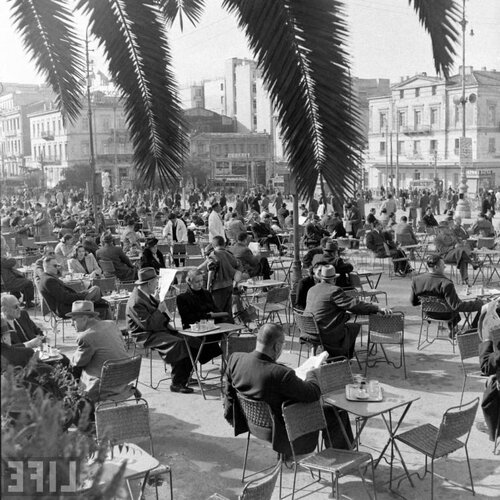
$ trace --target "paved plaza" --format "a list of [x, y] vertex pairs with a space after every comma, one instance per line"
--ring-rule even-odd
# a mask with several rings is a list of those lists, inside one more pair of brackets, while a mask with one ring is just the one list
[[[216, 492], [234, 500], [242, 489], [241, 474], [246, 435], [234, 437], [233, 430], [223, 418], [223, 408], [218, 386], [207, 392], [207, 400], [203, 399], [197, 386], [193, 395], [174, 394], [169, 391], [169, 381], [163, 382], [157, 391], [149, 388], [149, 360], [143, 359], [139, 388], [150, 405], [155, 451], [161, 462], [171, 464], [173, 470], [175, 499], [180, 500], [205, 499]], [[391, 279], [384, 275], [378, 288], [388, 292], [390, 308], [405, 313], [405, 342], [408, 377], [405, 381], [402, 371], [380, 364], [368, 371], [368, 376], [393, 386], [402, 392], [413, 392], [421, 397], [410, 407], [400, 431], [425, 423], [431, 423], [438, 426], [446, 409], [459, 403], [463, 376], [458, 351], [454, 354], [450, 343], [446, 341], [436, 342], [423, 350], [416, 351], [420, 321], [420, 309], [409, 306], [410, 278]], [[470, 437], [469, 448], [477, 499], [500, 499], [500, 456], [493, 456], [493, 444], [474, 426]], [[453, 483], [469, 481], [464, 453], [462, 449], [448, 458], [439, 460], [436, 466], [435, 499], [470, 499], [473, 494], [458, 487]], [[388, 434], [381, 418], [370, 419], [362, 434], [361, 450], [370, 451], [376, 458], [387, 440]], [[268, 445], [254, 439], [251, 444], [249, 464], [250, 470], [258, 470], [273, 463], [276, 457]], [[416, 478], [413, 489], [405, 479], [397, 489], [401, 497], [409, 499], [430, 498], [430, 477], [421, 481]], [[383, 459], [376, 470], [376, 488], [379, 499], [399, 498], [388, 490], [389, 466]], [[359, 477], [348, 476], [341, 480], [341, 493], [353, 499], [368, 498]], [[403, 455], [411, 472], [423, 472], [424, 457], [400, 444]], [[467, 383], [464, 402], [482, 396], [484, 381], [472, 378]], [[308, 498], [327, 499], [331, 491], [328, 483], [314, 484], [296, 497], [313, 492]], [[290, 354], [289, 338], [280, 361], [295, 367], [298, 361], [298, 344]], [[60, 346], [63, 352], [70, 355], [75, 347], [75, 333], [71, 326], [66, 328], [66, 342]], [[164, 376], [162, 360], [155, 355], [153, 363], [153, 379], [157, 380]], [[284, 493], [290, 493], [293, 475], [291, 470], [285, 469], [283, 480]], [[311, 478], [306, 472], [300, 472], [298, 478], [299, 485], [306, 485]], [[169, 489], [163, 485], [160, 498], [167, 498]], [[397, 476], [403, 472], [397, 459], [395, 465]], [[353, 373], [359, 372], [357, 364], [352, 363]], [[480, 408], [475, 421], [483, 420]], [[362, 351], [367, 345], [361, 346], [358, 337], [358, 350]], [[363, 341], [366, 341], [366, 327], [363, 327]], [[146, 494], [153, 499], [154, 488]], [[273, 498], [279, 498], [277, 486]], [[397, 350], [388, 349], [396, 356]], [[38, 313], [37, 320], [43, 322]], [[365, 355], [360, 353], [361, 362]]]

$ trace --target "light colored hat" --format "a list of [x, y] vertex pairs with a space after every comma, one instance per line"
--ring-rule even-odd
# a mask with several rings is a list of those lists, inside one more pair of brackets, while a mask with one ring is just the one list
[[324, 279], [329, 279], [334, 278], [339, 276], [340, 275], [336, 273], [336, 268], [332, 265], [326, 265], [322, 267], [321, 272], [321, 278]]
[[94, 311], [94, 303], [90, 301], [86, 300], [77, 301], [73, 302], [71, 312], [66, 315], [70, 317], [86, 315], [88, 316], [97, 317], [98, 313]]
[[141, 269], [140, 269], [138, 273], [138, 280], [134, 282], [138, 285], [140, 284], [144, 284], [158, 277], [154, 268], [152, 267], [146, 267]]

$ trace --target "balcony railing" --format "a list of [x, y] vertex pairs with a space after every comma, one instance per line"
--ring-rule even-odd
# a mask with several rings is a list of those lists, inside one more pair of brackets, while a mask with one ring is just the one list
[[42, 131], [41, 136], [43, 140], [49, 141], [54, 140], [54, 135], [52, 132], [48, 131]]
[[16, 130], [7, 130], [4, 132], [4, 136], [7, 137], [13, 137], [17, 135], [18, 131]]
[[410, 126], [402, 127], [402, 130], [405, 135], [426, 134], [430, 133], [432, 128], [428, 125], [420, 125], [422, 124], [411, 127]]

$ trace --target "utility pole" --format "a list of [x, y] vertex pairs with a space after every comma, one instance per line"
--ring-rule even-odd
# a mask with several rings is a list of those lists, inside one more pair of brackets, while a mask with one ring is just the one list
[[96, 170], [94, 146], [92, 113], [91, 98], [90, 60], [89, 55], [89, 32], [87, 26], [85, 44], [86, 50], [86, 75], [87, 93], [88, 117], [90, 150], [90, 164], [91, 178], [89, 184], [89, 189], [92, 202], [92, 208], [95, 222], [96, 222], [97, 210], [96, 183]]
[[396, 195], [399, 196], [400, 189], [399, 176], [399, 137], [398, 124], [396, 127]]
[[385, 129], [385, 156], [386, 184], [385, 188], [388, 189], [389, 187], [389, 162], [388, 151], [389, 153], [388, 146], [388, 122], [386, 118]]
[[393, 154], [392, 135], [392, 130], [389, 134], [390, 146], [390, 166], [391, 178], [390, 183], [391, 193], [394, 194], [394, 184], [393, 179], [394, 181], [393, 168]]

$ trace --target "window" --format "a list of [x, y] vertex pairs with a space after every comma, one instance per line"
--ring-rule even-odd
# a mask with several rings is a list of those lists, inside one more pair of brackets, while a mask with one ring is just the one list
[[432, 95], [436, 95], [437, 93], [437, 87], [438, 86], [435, 85], [431, 86], [431, 93]]
[[386, 129], [387, 125], [387, 113], [385, 112], [380, 112], [379, 117], [379, 122], [380, 130], [383, 131]]
[[89, 154], [89, 143], [87, 142], [83, 142], [81, 145], [81, 154], [85, 156]]
[[253, 99], [252, 104], [253, 111], [256, 111], [257, 109], [257, 100], [255, 99]]
[[404, 90], [400, 90], [399, 94], [400, 98], [400, 99], [404, 98]]
[[495, 153], [496, 151], [496, 149], [495, 138], [489, 138], [488, 143], [488, 153]]
[[400, 155], [405, 154], [405, 142], [403, 141], [398, 141], [397, 144], [397, 154]]
[[380, 141], [379, 151], [380, 156], [385, 155], [386, 151], [386, 145], [385, 141], [381, 142]]
[[414, 126], [415, 130], [419, 128], [421, 126], [422, 122], [422, 111], [420, 110], [415, 110], [414, 113]]
[[197, 97], [201, 97], [202, 95], [202, 89], [198, 88], [196, 88], [195, 91], [195, 96]]
[[253, 83], [252, 86], [252, 93], [255, 94], [256, 94], [257, 89], [256, 84], [257, 83]]
[[460, 145], [460, 141], [457, 137], [454, 142], [454, 151], [455, 155], [459, 155]]
[[488, 125], [496, 125], [496, 105], [494, 104], [488, 104], [488, 111], [487, 113]]
[[436, 140], [431, 140], [430, 143], [430, 154], [434, 154], [438, 149], [438, 141]]
[[417, 140], [413, 141], [413, 154], [416, 156], [420, 155], [421, 151], [421, 142], [420, 140]]
[[62, 154], [62, 145], [63, 144], [59, 143], [59, 159], [63, 160], [61, 159], [63, 159]]
[[221, 105], [225, 104], [224, 103], [224, 98], [225, 97], [221, 96], [220, 101]]
[[420, 95], [420, 90], [419, 88], [415, 88], [415, 97], [419, 97]]
[[398, 126], [399, 128], [407, 126], [406, 125], [406, 112], [404, 111], [399, 111], [398, 114]]
[[456, 104], [454, 108], [454, 119], [455, 127], [459, 125], [461, 122], [461, 118], [460, 120], [461, 114], [461, 106], [460, 104]]
[[222, 82], [220, 85], [220, 90], [223, 91], [224, 89], [224, 85]]
[[253, 118], [253, 127], [257, 127], [257, 115], [254, 115]]
[[104, 131], [108, 131], [110, 128], [110, 120], [109, 116], [104, 116], [102, 120], [102, 130]]
[[419, 172], [414, 172], [414, 180], [420, 180], [421, 178], [421, 173]]
[[430, 113], [430, 120], [431, 126], [433, 125], [437, 125], [438, 121], [438, 109], [436, 108], [431, 108]]

